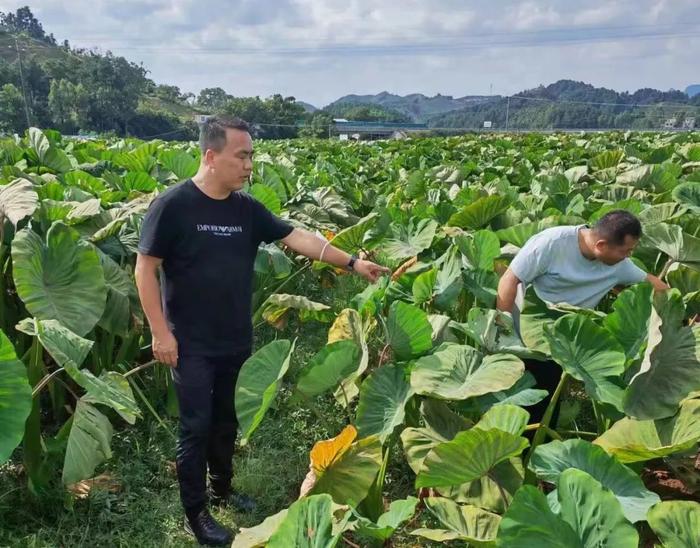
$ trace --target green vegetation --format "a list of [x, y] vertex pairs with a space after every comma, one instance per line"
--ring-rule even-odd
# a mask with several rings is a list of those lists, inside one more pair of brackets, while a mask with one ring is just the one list
[[[244, 367], [236, 392], [241, 435], [235, 483], [262, 501], [254, 516], [220, 512], [224, 522], [242, 529], [235, 546], [285, 545], [312, 532], [330, 545], [348, 541], [367, 547], [392, 539], [399, 547], [452, 541], [532, 546], [557, 540], [567, 545], [636, 546], [655, 537], [672, 547], [673, 530], [696, 539], [699, 504], [678, 501], [698, 493], [700, 482], [692, 465], [700, 438], [700, 333], [696, 321], [700, 306], [700, 142], [695, 134], [488, 135], [352, 144], [329, 141], [261, 141], [249, 192], [276, 214], [326, 235], [341, 249], [367, 254], [395, 271], [371, 287], [341, 271], [297, 257], [274, 244], [261, 246], [255, 265], [254, 319], [257, 351]], [[149, 337], [136, 297], [132, 274], [141, 218], [154, 194], [197, 171], [199, 153], [196, 144], [124, 139], [77, 141], [31, 127], [23, 137], [0, 140], [0, 463], [0, 541], [15, 545], [182, 545], [175, 480], [170, 469], [176, 408], [168, 370], [150, 360]], [[522, 342], [494, 307], [499, 273], [529, 237], [549, 226], [591, 222], [615, 207], [635, 211], [644, 225], [644, 237], [632, 259], [673, 286], [669, 293], [654, 295], [645, 283], [608, 296], [596, 311], [547, 306], [531, 295], [521, 317]], [[545, 396], [523, 367], [523, 358], [552, 357], [564, 373], [555, 397], [567, 400], [557, 425], [547, 412], [541, 424], [531, 424], [527, 408]], [[684, 487], [670, 494], [649, 478], [659, 469]], [[74, 498], [89, 490], [88, 500]]]

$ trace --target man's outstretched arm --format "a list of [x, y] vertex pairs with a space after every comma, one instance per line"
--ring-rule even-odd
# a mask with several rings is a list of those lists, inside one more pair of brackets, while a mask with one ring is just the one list
[[[323, 262], [339, 267], [345, 267], [349, 263], [351, 255], [329, 244], [314, 234], [306, 230], [295, 228], [290, 234], [281, 240], [287, 246], [298, 253], [315, 260], [319, 260], [323, 250]], [[390, 269], [366, 260], [358, 259], [354, 265], [354, 271], [361, 275], [372, 283], [376, 281], [382, 274], [389, 273]]]

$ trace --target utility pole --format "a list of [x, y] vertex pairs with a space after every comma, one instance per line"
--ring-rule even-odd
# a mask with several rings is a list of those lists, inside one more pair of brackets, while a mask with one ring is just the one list
[[505, 130], [508, 131], [509, 117], [509, 110], [510, 96], [508, 96], [507, 99], [506, 117], [505, 122]]
[[16, 36], [15, 35], [14, 40], [17, 54], [19, 69], [20, 79], [23, 93], [25, 112], [27, 128], [31, 127], [29, 111], [27, 97], [24, 80], [23, 73], [21, 58], [20, 50]]

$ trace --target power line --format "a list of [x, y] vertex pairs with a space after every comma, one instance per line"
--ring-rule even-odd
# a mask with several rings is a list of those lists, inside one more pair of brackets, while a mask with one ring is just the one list
[[23, 92], [24, 106], [25, 114], [26, 118], [27, 128], [31, 127], [31, 126], [27, 96], [24, 80], [23, 73], [22, 64], [19, 46], [16, 37], [14, 37], [15, 47], [17, 54], [18, 63], [19, 69], [20, 80]]

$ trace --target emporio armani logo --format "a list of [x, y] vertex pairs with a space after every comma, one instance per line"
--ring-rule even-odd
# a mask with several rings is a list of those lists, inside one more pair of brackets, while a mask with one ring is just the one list
[[199, 224], [196, 225], [198, 232], [209, 232], [215, 235], [220, 236], [230, 236], [234, 233], [243, 233], [243, 227], [239, 225], [219, 225]]

